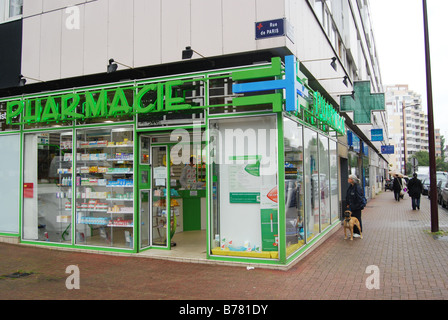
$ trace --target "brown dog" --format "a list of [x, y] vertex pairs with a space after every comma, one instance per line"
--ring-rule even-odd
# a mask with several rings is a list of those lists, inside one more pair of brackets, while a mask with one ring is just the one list
[[360, 232], [360, 236], [361, 240], [363, 238], [359, 221], [356, 217], [352, 217], [351, 214], [353, 213], [349, 210], [346, 210], [344, 213], [344, 229], [345, 241], [347, 238], [347, 229], [349, 229], [351, 234], [350, 239], [351, 240], [353, 240], [353, 236], [354, 232], [353, 230], [355, 225], [357, 226]]

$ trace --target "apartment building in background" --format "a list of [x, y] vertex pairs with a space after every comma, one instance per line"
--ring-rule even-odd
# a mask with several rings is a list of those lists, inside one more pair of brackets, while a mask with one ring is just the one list
[[[403, 172], [405, 149], [407, 161], [414, 154], [419, 151], [429, 152], [429, 143], [428, 120], [427, 114], [422, 107], [421, 95], [409, 89], [409, 85], [391, 85], [386, 87], [386, 104], [389, 123], [388, 124], [390, 136], [389, 135], [390, 143], [395, 146], [395, 153], [393, 158], [391, 158], [392, 169], [399, 172]], [[442, 151], [440, 129], [435, 129], [436, 157], [441, 157]]]

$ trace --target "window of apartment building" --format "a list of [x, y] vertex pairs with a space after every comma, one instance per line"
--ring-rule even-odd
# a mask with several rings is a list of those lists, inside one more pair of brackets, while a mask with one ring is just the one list
[[0, 23], [5, 22], [10, 20], [21, 16], [22, 14], [23, 4], [23, 0], [0, 0]]
[[323, 0], [317, 0], [313, 1], [310, 1], [312, 4], [316, 15], [319, 21], [323, 24], [323, 8], [324, 8], [323, 4]]

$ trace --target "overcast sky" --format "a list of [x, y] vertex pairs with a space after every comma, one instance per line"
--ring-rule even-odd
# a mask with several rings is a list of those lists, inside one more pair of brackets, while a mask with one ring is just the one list
[[[425, 50], [423, 22], [423, 0], [370, 0], [370, 11], [383, 85], [408, 84], [410, 89], [422, 95], [423, 109], [427, 114]], [[430, 41], [433, 101], [435, 128], [439, 128], [443, 136], [448, 137], [448, 16], [448, 0], [427, 0]]]

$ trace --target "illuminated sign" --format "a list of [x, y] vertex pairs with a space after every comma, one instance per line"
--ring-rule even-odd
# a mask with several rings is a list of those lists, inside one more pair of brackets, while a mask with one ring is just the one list
[[[176, 80], [163, 83], [149, 84], [145, 85], [141, 88], [131, 87], [123, 88], [119, 87], [111, 90], [102, 89], [95, 98], [93, 92], [72, 93], [61, 95], [49, 96], [34, 98], [26, 98], [22, 100], [11, 101], [7, 103], [7, 114], [6, 119], [8, 124], [12, 123], [12, 119], [23, 113], [23, 122], [29, 124], [33, 123], [48, 122], [71, 121], [78, 119], [105, 117], [153, 112], [180, 110], [192, 108], [192, 106], [185, 103], [185, 98], [173, 96], [173, 86], [180, 86], [185, 83], [180, 80]], [[143, 97], [150, 93], [154, 94], [157, 98], [151, 103], [143, 103]], [[135, 103], [129, 103], [130, 98], [125, 93], [130, 93]], [[80, 104], [83, 108], [77, 108]]]
[[[187, 78], [142, 84], [130, 84], [126, 86], [101, 88], [87, 88], [82, 91], [59, 94], [51, 94], [43, 96], [25, 96], [21, 99], [6, 102], [6, 123], [10, 124], [20, 116], [22, 124], [65, 122], [95, 118], [104, 118], [161, 112], [181, 111], [196, 108], [211, 108], [223, 105], [210, 105], [198, 106], [187, 103], [185, 98], [189, 85], [192, 81], [205, 81], [214, 76], [210, 73], [192, 80]], [[280, 57], [273, 58], [270, 66], [249, 67], [242, 70], [230, 71], [230, 76], [233, 83], [233, 94], [239, 94], [259, 92], [258, 95], [251, 94], [247, 96], [234, 96], [230, 104], [236, 107], [243, 106], [253, 106], [263, 104], [272, 104], [272, 112], [284, 112], [297, 113], [304, 110], [304, 120], [315, 126], [322, 125], [333, 129], [340, 134], [345, 135], [345, 118], [341, 117], [333, 107], [317, 92], [313, 92], [303, 84], [307, 81], [298, 77], [298, 64], [294, 56], [285, 56], [285, 69], [283, 69]], [[299, 98], [308, 100], [305, 107], [300, 103]], [[263, 82], [258, 79], [269, 79]], [[266, 91], [273, 92], [267, 95]]]
[[370, 81], [356, 81], [354, 84], [354, 95], [345, 95], [341, 96], [341, 111], [350, 111], [354, 113], [353, 122], [356, 124], [372, 124], [371, 116], [373, 111], [385, 111], [385, 97], [384, 93], [371, 93], [371, 85]]
[[[285, 90], [285, 111], [292, 112], [297, 112], [301, 107], [310, 116], [308, 122], [314, 125], [319, 121], [333, 129], [340, 134], [345, 135], [345, 118], [340, 116], [336, 110], [323, 98], [319, 92], [314, 92], [313, 97], [313, 102], [311, 109], [307, 109], [299, 104], [298, 96], [310, 100], [310, 92], [304, 85], [297, 75], [297, 63], [294, 56], [285, 56], [285, 73], [282, 79], [236, 84], [233, 85], [233, 92], [238, 93], [259, 92], [277, 90]], [[236, 73], [233, 74], [233, 79], [238, 81], [272, 77], [278, 78], [282, 76], [281, 61], [279, 58], [273, 58], [271, 68], [263, 73], [254, 74], [254, 72], [248, 71]], [[252, 97], [239, 98], [244, 99], [249, 103]], [[274, 94], [266, 95], [272, 98]]]

